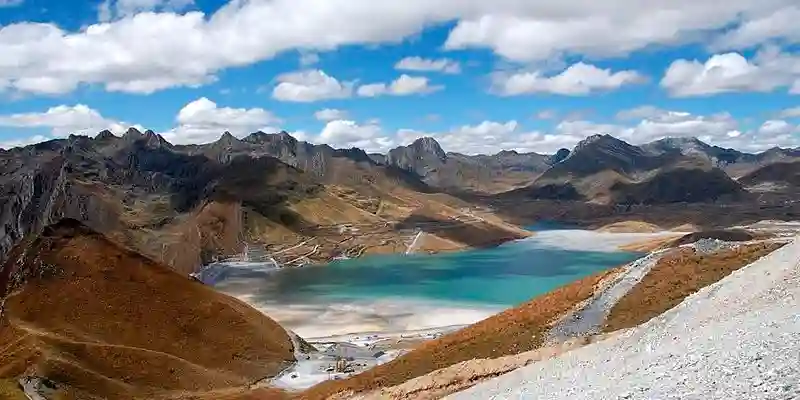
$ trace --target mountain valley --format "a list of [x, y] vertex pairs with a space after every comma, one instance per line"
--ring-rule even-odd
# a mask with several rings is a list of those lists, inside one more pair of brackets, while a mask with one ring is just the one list
[[[403, 345], [401, 356], [346, 380], [325, 382], [301, 393], [272, 392], [271, 382], [293, 378], [291, 367], [317, 351], [287, 329], [249, 305], [214, 290], [197, 278], [208, 264], [235, 262], [287, 269], [376, 255], [450, 252], [486, 248], [547, 234], [524, 228], [543, 221], [592, 229], [611, 224], [624, 232], [639, 224], [653, 244], [641, 248], [659, 255], [681, 245], [701, 249], [691, 255], [676, 254], [669, 268], [682, 269], [687, 258], [713, 266], [718, 255], [739, 268], [777, 249], [775, 234], [729, 236], [727, 229], [764, 220], [797, 220], [800, 216], [797, 170], [800, 160], [799, 150], [775, 149], [755, 155], [707, 145], [696, 139], [665, 139], [637, 147], [608, 135], [594, 135], [553, 155], [504, 151], [490, 156], [446, 153], [434, 138], [422, 138], [384, 154], [369, 154], [358, 148], [340, 149], [299, 141], [287, 133], [256, 132], [240, 139], [226, 132], [214, 143], [175, 146], [156, 133], [130, 128], [122, 137], [103, 130], [96, 137], [74, 136], [0, 152], [0, 218], [0, 255], [4, 261], [0, 270], [0, 335], [7, 344], [0, 353], [0, 378], [25, 382], [50, 398], [284, 398], [295, 395], [308, 399], [346, 398], [390, 391], [408, 396], [408, 385], [430, 385], [413, 398], [439, 397], [558, 353], [548, 338], [563, 326], [556, 323], [616, 285], [624, 274], [649, 274], [639, 261], [588, 276], [461, 330]], [[503, 364], [466, 377], [451, 368], [462, 363], [472, 369], [476, 358]], [[621, 302], [636, 321], [665, 312], [668, 305], [657, 306], [642, 318], [633, 298]], [[676, 295], [676, 302], [731, 272], [726, 270]], [[695, 244], [715, 238], [736, 244], [709, 252]], [[565, 340], [564, 346], [584, 346], [610, 331]], [[707, 235], [682, 236], [693, 230], [723, 229]], [[431, 270], [444, 275], [445, 267], [432, 265]]]

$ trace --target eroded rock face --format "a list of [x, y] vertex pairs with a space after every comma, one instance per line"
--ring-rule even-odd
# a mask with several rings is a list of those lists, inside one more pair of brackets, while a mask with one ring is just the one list
[[39, 152], [6, 152], [1, 155], [3, 163], [0, 184], [0, 241], [0, 259], [4, 259], [11, 248], [29, 234], [37, 232], [64, 212], [61, 207], [67, 181], [66, 162], [59, 152], [45, 151]]
[[[122, 138], [102, 133], [95, 139], [74, 136], [37, 145], [0, 152], [0, 260], [5, 259], [10, 249], [26, 237], [40, 232], [42, 228], [63, 218], [73, 218], [134, 248], [159, 258], [171, 253], [168, 241], [158, 240], [162, 226], [181, 214], [191, 212], [207, 202], [224, 201], [246, 205], [270, 214], [295, 192], [313, 196], [315, 184], [301, 178], [301, 173], [271, 157], [237, 160], [236, 156], [227, 163], [221, 163], [202, 155], [192, 155], [179, 151], [150, 130], [144, 133], [131, 129]], [[201, 252], [213, 240], [201, 240], [193, 251]], [[180, 231], [169, 236], [176, 241], [192, 232]], [[227, 241], [224, 249], [216, 248], [211, 251], [235, 251]], [[238, 220], [238, 216], [229, 216], [229, 220]], [[193, 235], [203, 237], [205, 231]]]

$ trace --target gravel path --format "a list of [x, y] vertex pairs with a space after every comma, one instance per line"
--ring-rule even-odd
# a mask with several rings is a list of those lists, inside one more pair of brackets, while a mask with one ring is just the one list
[[531, 365], [448, 397], [454, 399], [733, 399], [800, 399], [800, 248], [800, 239], [788, 245], [691, 296], [670, 311], [620, 335], [573, 351], [556, 358]]
[[625, 270], [604, 290], [593, 298], [582, 308], [570, 314], [557, 323], [548, 333], [547, 343], [552, 344], [561, 343], [570, 338], [589, 336], [599, 334], [603, 324], [610, 311], [619, 301], [623, 297], [645, 277], [666, 251], [658, 251], [636, 260], [625, 266]]

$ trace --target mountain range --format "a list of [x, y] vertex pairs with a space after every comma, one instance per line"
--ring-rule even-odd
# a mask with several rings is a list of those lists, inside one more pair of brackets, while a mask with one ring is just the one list
[[709, 145], [695, 138], [668, 138], [637, 147], [608, 135], [595, 135], [582, 140], [573, 150], [563, 149], [552, 155], [506, 151], [491, 155], [468, 155], [445, 152], [434, 138], [426, 137], [382, 154], [368, 154], [359, 148], [341, 149], [300, 141], [285, 132], [273, 133], [256, 132], [240, 140], [226, 131], [216, 142], [199, 145], [174, 145], [152, 131], [141, 132], [132, 128], [120, 137], [104, 130], [95, 137], [74, 136], [0, 152], [0, 221], [0, 254], [3, 258], [21, 239], [66, 216], [78, 220], [126, 245], [187, 273], [216, 258], [241, 253], [249, 242], [282, 252], [281, 262], [292, 264], [325, 261], [333, 257], [404, 251], [418, 231], [427, 234], [422, 251], [441, 251], [495, 244], [527, 235], [475, 201], [475, 194], [500, 199], [573, 201], [603, 204], [659, 204], [685, 202], [740, 201], [752, 199], [751, 187], [763, 197], [765, 187], [772, 191], [793, 187], [795, 177], [777, 167], [800, 160], [800, 150], [775, 148], [756, 155]]
[[240, 254], [249, 242], [281, 252], [280, 263], [293, 265], [329, 260], [333, 257], [404, 251], [420, 229], [426, 229], [425, 245], [417, 251], [436, 251], [490, 245], [527, 236], [526, 232], [495, 217], [479, 218], [466, 211], [470, 204], [429, 186], [412, 173], [398, 167], [376, 163], [360, 149], [340, 149], [298, 141], [286, 133], [268, 134], [257, 132], [240, 141], [227, 133], [214, 143], [196, 146], [174, 146], [152, 131], [140, 132], [132, 128], [119, 138], [104, 130], [94, 138], [76, 136], [0, 152], [0, 218], [3, 222], [0, 234], [0, 256], [4, 257], [12, 247], [26, 237], [63, 218], [73, 218], [126, 245], [188, 274], [214, 258]]
[[[672, 214], [678, 209], [699, 206], [701, 220], [715, 226], [717, 216], [745, 210], [742, 219], [763, 218], [764, 202], [776, 195], [779, 216], [785, 201], [796, 202], [800, 173], [800, 150], [775, 148], [756, 155], [712, 146], [693, 138], [665, 139], [637, 147], [608, 135], [595, 135], [552, 155], [506, 151], [491, 155], [468, 155], [445, 152], [434, 138], [422, 138], [383, 154], [369, 154], [358, 148], [340, 149], [300, 141], [288, 134], [256, 132], [240, 140], [226, 132], [216, 142], [200, 145], [173, 145], [154, 132], [130, 129], [121, 137], [104, 130], [95, 137], [75, 136], [0, 152], [0, 340], [11, 345], [0, 348], [0, 396], [7, 387], [6, 377], [20, 377], [37, 391], [67, 398], [156, 398], [237, 399], [293, 362], [304, 342], [261, 313], [190, 278], [204, 264], [225, 257], [253, 258], [287, 267], [373, 253], [434, 252], [495, 245], [531, 235], [510, 221], [508, 204], [557, 219], [566, 209], [582, 214], [586, 207], [605, 207], [606, 212], [638, 206], [647, 206], [646, 214]], [[483, 346], [483, 335], [466, 332], [446, 339], [436, 351], [453, 352], [452, 340], [464, 351], [455, 358], [495, 353], [497, 346]], [[422, 364], [408, 364], [402, 359], [384, 368], [422, 373], [451, 364], [437, 365], [422, 351]], [[531, 344], [530, 328], [520, 325], [520, 336], [520, 346]], [[482, 333], [492, 320], [474, 327]], [[409, 376], [403, 372], [391, 379]]]

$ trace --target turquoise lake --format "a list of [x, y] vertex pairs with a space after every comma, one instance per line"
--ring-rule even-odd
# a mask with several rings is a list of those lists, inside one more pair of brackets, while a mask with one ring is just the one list
[[364, 257], [359, 259], [336, 261], [323, 266], [313, 266], [294, 269], [274, 270], [255, 263], [234, 263], [226, 265], [215, 278], [215, 287], [244, 300], [300, 333], [312, 337], [369, 331], [424, 329], [470, 323], [591, 274], [638, 259], [639, 254], [605, 249], [601, 251], [579, 251], [580, 243], [565, 243], [570, 240], [581, 242], [598, 241], [589, 233], [550, 230], [539, 227], [537, 236], [491, 248], [433, 255], [392, 255]]

